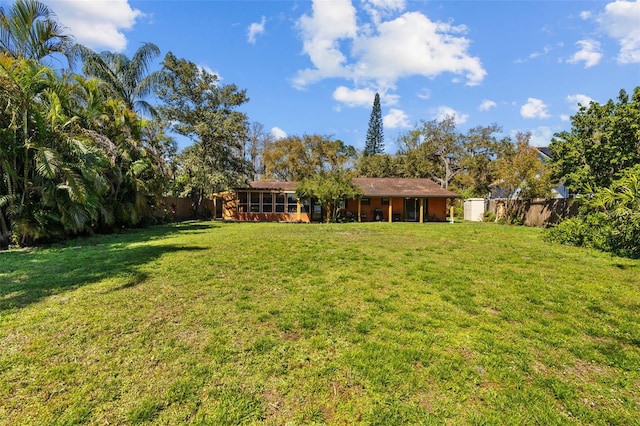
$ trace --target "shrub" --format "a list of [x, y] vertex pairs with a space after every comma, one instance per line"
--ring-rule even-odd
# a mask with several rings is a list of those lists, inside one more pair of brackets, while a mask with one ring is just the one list
[[491, 211], [485, 211], [482, 218], [483, 222], [494, 222], [496, 219], [496, 214]]
[[585, 200], [578, 217], [566, 220], [548, 231], [545, 240], [580, 246], [589, 246], [621, 256], [635, 258], [640, 258], [640, 165], [628, 169], [619, 180], [615, 181], [609, 188], [605, 188], [592, 192], [592, 196]]

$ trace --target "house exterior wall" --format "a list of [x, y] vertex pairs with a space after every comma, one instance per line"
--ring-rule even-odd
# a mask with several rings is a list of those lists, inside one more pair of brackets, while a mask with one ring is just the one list
[[[362, 197], [360, 207], [360, 221], [365, 222], [374, 221], [376, 208], [382, 210], [382, 221], [389, 221], [389, 207], [391, 206], [392, 222], [395, 215], [401, 222], [407, 220], [405, 213], [405, 197]], [[423, 198], [424, 217], [429, 216], [439, 221], [446, 221], [447, 214], [446, 209], [447, 200], [444, 198]], [[358, 199], [349, 199], [346, 203], [345, 210], [350, 212], [353, 216], [357, 218], [358, 210]], [[388, 203], [383, 204], [383, 200], [388, 200]], [[369, 200], [367, 205], [365, 200]]]
[[[310, 214], [303, 209], [306, 207], [299, 203], [290, 206], [289, 195], [295, 193], [287, 192], [275, 192], [271, 191], [249, 190], [251, 191], [241, 191], [248, 194], [259, 194], [260, 208], [258, 212], [246, 211], [251, 209], [250, 202], [244, 204], [240, 207], [239, 192], [233, 192], [225, 193], [222, 197], [222, 220], [251, 221], [268, 221], [291, 222], [311, 222]], [[280, 194], [284, 195], [286, 201], [283, 205], [285, 212], [267, 212], [261, 211], [263, 207], [263, 194], [270, 194], [274, 201], [276, 194]], [[276, 209], [273, 200], [270, 205], [272, 206], [272, 210]]]
[[427, 212], [429, 216], [437, 218], [440, 221], [446, 221], [447, 216], [446, 207], [447, 200], [443, 198], [429, 198], [428, 201]]

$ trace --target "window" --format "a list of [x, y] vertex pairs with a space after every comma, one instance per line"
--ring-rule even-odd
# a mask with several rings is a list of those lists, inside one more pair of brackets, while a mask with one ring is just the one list
[[370, 205], [370, 199], [368, 198], [361, 198], [361, 205]]
[[281, 193], [279, 193], [275, 195], [275, 212], [278, 213], [284, 213], [285, 211], [285, 203], [286, 197], [285, 199], [285, 194]]
[[382, 198], [381, 201], [381, 205], [388, 206], [389, 204], [389, 198]]
[[273, 211], [273, 194], [271, 193], [263, 193], [262, 196], [262, 212], [267, 213], [272, 213]]
[[258, 192], [251, 192], [250, 195], [250, 212], [255, 213], [261, 212], [260, 211], [260, 195], [262, 195]]
[[247, 212], [247, 192], [238, 192], [238, 212], [241, 213]]
[[287, 208], [288, 213], [297, 213], [297, 201], [295, 193], [290, 193], [288, 195], [287, 193], [287, 198], [288, 210]]

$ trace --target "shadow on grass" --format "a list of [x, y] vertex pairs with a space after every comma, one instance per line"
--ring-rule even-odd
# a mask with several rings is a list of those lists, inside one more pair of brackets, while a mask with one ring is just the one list
[[164, 238], [176, 234], [205, 232], [215, 226], [210, 224], [192, 223], [156, 227], [139, 230], [126, 231], [120, 234], [75, 239], [49, 248], [0, 253], [0, 312], [23, 308], [44, 298], [83, 286], [90, 285], [109, 278], [119, 278], [125, 282], [112, 291], [133, 287], [144, 282], [148, 277], [139, 267], [167, 253], [182, 251], [194, 252], [207, 249], [203, 247], [174, 245], [146, 245], [137, 243]]

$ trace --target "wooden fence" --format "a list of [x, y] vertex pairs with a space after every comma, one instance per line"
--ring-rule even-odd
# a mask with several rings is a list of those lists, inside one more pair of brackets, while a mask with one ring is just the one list
[[198, 211], [195, 211], [193, 202], [191, 198], [165, 197], [162, 200], [156, 215], [162, 217], [167, 220], [176, 221], [182, 221], [196, 219], [209, 219], [214, 217], [216, 211], [214, 201], [212, 200], [203, 200]]
[[[525, 225], [530, 226], [542, 227], [560, 222], [563, 219], [575, 216], [578, 212], [578, 205], [573, 198], [563, 198], [561, 199], [542, 199], [522, 200], [514, 201], [509, 199], [509, 203], [516, 203], [515, 209], [518, 217], [522, 220]], [[502, 199], [490, 199], [488, 205], [488, 211], [499, 217], [500, 206], [505, 204], [506, 200]]]

